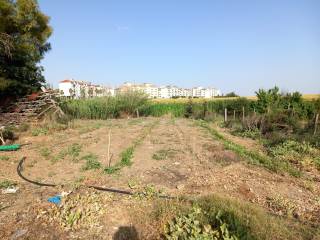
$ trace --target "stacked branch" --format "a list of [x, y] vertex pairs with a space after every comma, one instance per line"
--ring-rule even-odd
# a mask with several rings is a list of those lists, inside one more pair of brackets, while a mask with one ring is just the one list
[[18, 125], [22, 123], [22, 122], [26, 122], [35, 121], [42, 118], [46, 114], [50, 112], [59, 117], [63, 116], [64, 113], [59, 106], [56, 100], [59, 96], [59, 93], [49, 90], [44, 90], [38, 93], [27, 96], [19, 99], [5, 110], [3, 113], [0, 113], [1, 117], [0, 118], [0, 124], [5, 125], [12, 125], [10, 124]]

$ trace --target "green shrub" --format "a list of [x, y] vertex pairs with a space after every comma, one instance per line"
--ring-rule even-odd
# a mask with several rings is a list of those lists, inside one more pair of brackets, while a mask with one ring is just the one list
[[[12, 141], [17, 139], [17, 137], [14, 132], [15, 130], [15, 128], [13, 127], [5, 127], [3, 131], [2, 129], [2, 134], [4, 141], [9, 140], [11, 140]], [[0, 143], [1, 145], [1, 141]]]
[[297, 165], [301, 168], [308, 167], [312, 165], [318, 169], [320, 170], [320, 156], [320, 152], [318, 149], [314, 148], [308, 143], [304, 142], [300, 143], [296, 141], [292, 140], [287, 140], [279, 144], [268, 148], [269, 153], [275, 158], [279, 159], [279, 160], [292, 162], [292, 163]]
[[165, 238], [169, 240], [174, 240], [178, 239], [185, 240], [235, 240], [239, 239], [233, 234], [230, 234], [230, 230], [228, 228], [228, 224], [221, 219], [221, 214], [220, 212], [215, 216], [217, 224], [213, 226], [208, 223], [203, 223], [203, 213], [202, 209], [198, 207], [193, 207], [191, 212], [186, 215], [178, 216], [176, 217], [165, 226]]
[[237, 133], [237, 135], [240, 135], [238, 136], [254, 139], [260, 139], [261, 137], [261, 133], [259, 129], [258, 128], [254, 128], [256, 129], [245, 130]]

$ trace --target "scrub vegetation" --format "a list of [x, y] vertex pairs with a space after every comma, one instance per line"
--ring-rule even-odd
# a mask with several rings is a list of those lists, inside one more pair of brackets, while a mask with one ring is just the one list
[[[89, 239], [97, 236], [109, 238], [119, 234], [125, 239], [232, 239], [319, 239], [320, 188], [318, 182], [320, 171], [319, 131], [315, 118], [319, 111], [319, 100], [304, 100], [299, 93], [281, 94], [277, 88], [267, 90], [259, 90], [255, 99], [237, 98], [221, 98], [208, 101], [196, 99], [157, 101], [147, 99], [145, 95], [135, 92], [113, 97], [72, 100], [66, 100], [60, 104], [68, 116], [59, 122], [32, 125], [22, 132], [10, 127], [11, 139], [33, 140], [32, 146], [23, 147], [17, 152], [0, 154], [0, 158], [4, 171], [0, 174], [8, 178], [1, 182], [2, 192], [10, 185], [5, 182], [16, 177], [16, 161], [23, 155], [27, 156], [24, 172], [30, 179], [57, 184], [63, 188], [71, 187], [65, 191], [73, 193], [64, 197], [64, 202], [77, 201], [74, 197], [80, 195], [86, 208], [81, 209], [74, 205], [68, 211], [68, 224], [53, 225], [52, 218], [63, 222], [66, 215], [63, 207], [39, 207], [33, 197], [28, 200], [36, 211], [28, 212], [34, 221], [44, 221], [48, 226], [61, 234], [61, 238], [76, 237], [81, 239], [84, 235]], [[99, 193], [99, 204], [89, 196], [97, 193], [81, 189], [86, 185], [102, 186], [132, 192], [131, 196], [119, 196], [112, 193]], [[0, 202], [23, 201], [26, 187], [31, 192], [39, 190], [44, 197], [50, 194], [46, 188], [35, 189], [15, 182], [20, 190], [14, 195], [0, 195], [6, 200]], [[9, 220], [13, 213], [6, 210], [22, 204], [4, 206], [1, 211]], [[10, 239], [11, 229], [6, 229], [3, 236]], [[123, 224], [131, 226], [121, 231]], [[101, 213], [103, 208], [108, 214]], [[85, 233], [78, 231], [84, 229]]]

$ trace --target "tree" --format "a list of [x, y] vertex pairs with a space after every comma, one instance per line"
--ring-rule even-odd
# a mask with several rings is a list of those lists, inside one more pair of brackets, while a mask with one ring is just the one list
[[228, 93], [224, 96], [227, 97], [240, 97], [234, 92], [229, 92], [231, 93]]
[[260, 89], [256, 93], [257, 99], [258, 99], [256, 104], [259, 112], [265, 113], [265, 112], [269, 113], [271, 109], [275, 109], [279, 107], [279, 104], [281, 99], [281, 95], [279, 91], [279, 88], [275, 86], [274, 88], [268, 90]]
[[47, 41], [52, 32], [52, 28], [48, 25], [49, 17], [43, 14], [40, 10], [36, 0], [0, 0], [0, 99], [10, 96], [16, 97], [27, 94], [40, 88], [46, 82], [42, 74], [43, 68], [37, 64], [43, 59], [45, 53], [51, 49], [50, 45]]

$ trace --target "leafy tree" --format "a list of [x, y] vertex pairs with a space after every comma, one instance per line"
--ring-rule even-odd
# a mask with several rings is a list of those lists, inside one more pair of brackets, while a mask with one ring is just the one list
[[93, 88], [90, 87], [88, 91], [88, 93], [89, 97], [93, 97]]
[[274, 88], [268, 90], [260, 89], [256, 93], [256, 95], [258, 99], [256, 104], [258, 109], [257, 108], [258, 111], [263, 113], [268, 112], [273, 108], [277, 108], [279, 105], [281, 99], [281, 95], [279, 91], [279, 88], [275, 86]]
[[228, 93], [224, 96], [227, 97], [240, 97], [234, 92], [229, 92], [231, 93]]
[[81, 88], [80, 91], [80, 96], [83, 100], [86, 96], [85, 89]]
[[47, 41], [52, 32], [52, 28], [48, 25], [49, 17], [43, 14], [40, 10], [36, 0], [0, 0], [0, 100], [9, 96], [15, 97], [26, 94], [39, 89], [45, 82], [45, 80], [42, 74], [43, 68], [38, 64], [46, 52], [50, 50], [50, 45]]

